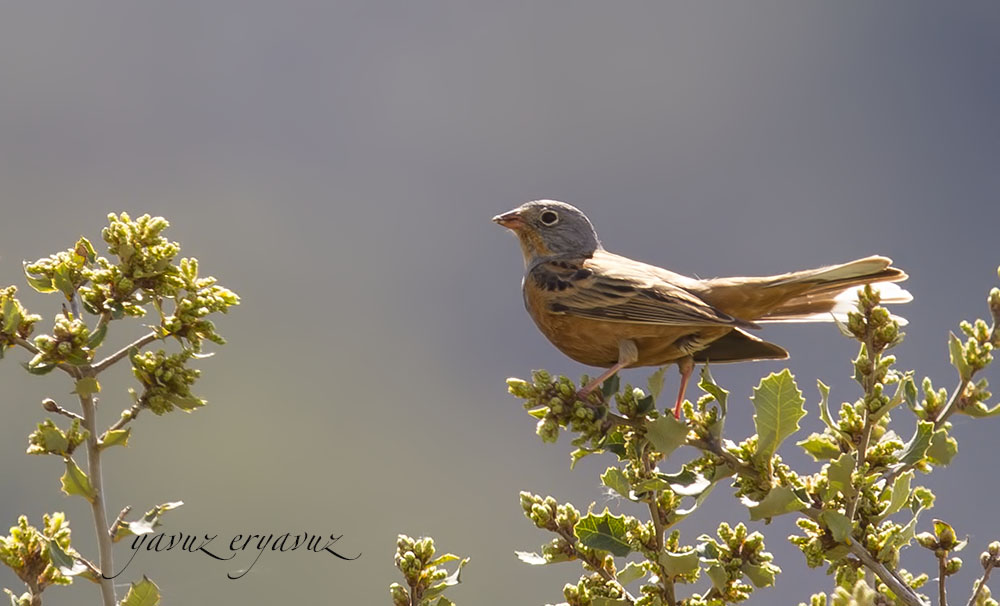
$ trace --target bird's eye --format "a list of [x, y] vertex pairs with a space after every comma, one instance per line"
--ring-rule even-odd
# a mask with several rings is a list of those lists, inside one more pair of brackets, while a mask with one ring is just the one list
[[557, 213], [550, 210], [546, 210], [541, 214], [540, 218], [543, 224], [547, 226], [551, 226], [556, 224], [558, 222], [559, 218]]

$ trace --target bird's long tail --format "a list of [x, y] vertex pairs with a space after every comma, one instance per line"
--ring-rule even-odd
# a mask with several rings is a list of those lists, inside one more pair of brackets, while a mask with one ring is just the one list
[[[906, 303], [912, 300], [912, 294], [894, 283], [907, 279], [906, 272], [891, 266], [891, 259], [880, 256], [873, 256], [846, 263], [771, 277], [763, 286], [763, 290], [786, 290], [792, 295], [779, 305], [755, 321], [762, 322], [810, 322], [839, 320], [846, 321], [847, 313], [855, 309], [858, 288], [867, 284], [880, 283], [875, 286], [880, 292], [882, 302], [890, 304]], [[904, 325], [905, 319], [893, 316]], [[792, 294], [801, 288], [801, 293]]]

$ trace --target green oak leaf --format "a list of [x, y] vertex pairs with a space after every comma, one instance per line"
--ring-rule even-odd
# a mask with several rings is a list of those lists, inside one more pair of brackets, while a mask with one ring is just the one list
[[930, 444], [932, 437], [934, 424], [929, 421], [918, 421], [916, 430], [913, 436], [904, 448], [903, 452], [900, 456], [900, 463], [904, 465], [914, 465], [920, 462], [924, 457]]
[[96, 494], [89, 478], [71, 457], [65, 457], [66, 471], [61, 478], [62, 488], [63, 492], [68, 495], [77, 495], [82, 496], [92, 503]]
[[436, 584], [430, 587], [424, 592], [423, 599], [430, 600], [439, 596], [449, 587], [459, 584], [461, 581], [461, 572], [465, 565], [469, 562], [469, 557], [460, 561], [455, 571]]
[[890, 516], [902, 509], [910, 500], [911, 484], [914, 474], [911, 470], [898, 476], [895, 480], [892, 487], [890, 501], [886, 508], [880, 515], [881, 519]]
[[624, 586], [646, 576], [648, 571], [642, 565], [635, 562], [629, 562], [624, 568], [617, 573], [616, 578], [619, 583]]
[[850, 497], [857, 493], [852, 482], [852, 475], [856, 465], [856, 459], [852, 453], [845, 453], [829, 464], [827, 470], [827, 475], [830, 489], [833, 491], [838, 491], [846, 497]]
[[688, 430], [687, 425], [668, 414], [646, 423], [646, 437], [656, 450], [666, 457], [685, 443]]
[[727, 413], [727, 405], [729, 392], [716, 384], [710, 372], [708, 363], [702, 367], [699, 384], [699, 388], [711, 396], [720, 405], [720, 413], [718, 421], [709, 428], [711, 434], [716, 438], [721, 438]]
[[836, 441], [830, 435], [813, 432], [806, 438], [796, 443], [799, 446], [816, 461], [828, 460], [837, 457], [841, 454], [840, 448]]
[[948, 436], [947, 429], [941, 428], [933, 433], [926, 455], [933, 463], [940, 465], [945, 465], [949, 464], [958, 451], [957, 441], [952, 437]]
[[99, 383], [95, 377], [85, 377], [76, 381], [74, 390], [70, 392], [79, 395], [85, 398], [88, 398], [95, 394], [99, 393], [101, 389]]
[[664, 571], [668, 576], [673, 577], [689, 574], [697, 570], [699, 566], [699, 554], [694, 550], [678, 553], [666, 551], [660, 553], [659, 558], [659, 562]]
[[631, 487], [629, 482], [622, 471], [616, 467], [608, 467], [605, 473], [600, 476], [604, 485], [615, 492], [622, 497], [629, 498]]
[[961, 379], [965, 380], [969, 380], [972, 375], [971, 369], [966, 359], [963, 345], [959, 339], [954, 333], [949, 332], [949, 350], [950, 362], [958, 371]]
[[111, 430], [106, 432], [102, 437], [99, 444], [99, 448], [102, 450], [116, 445], [127, 446], [130, 435], [131, 428], [125, 428], [127, 429]]
[[717, 589], [721, 591], [725, 589], [729, 581], [729, 575], [723, 566], [717, 563], [710, 566], [706, 569], [706, 573], [711, 581], [713, 586]]
[[648, 393], [655, 399], [659, 398], [661, 392], [664, 384], [664, 376], [668, 366], [664, 366], [650, 375], [647, 381]]
[[618, 557], [624, 557], [630, 553], [631, 549], [626, 538], [625, 520], [624, 516], [613, 516], [606, 507], [601, 516], [590, 513], [579, 520], [575, 527], [574, 532], [577, 538], [585, 545], [591, 548], [609, 552]]
[[758, 384], [751, 397], [755, 409], [754, 420], [758, 435], [757, 450], [754, 456], [759, 460], [767, 460], [775, 453], [783, 440], [799, 429], [799, 420], [806, 414], [803, 406], [804, 400], [789, 370], [785, 369], [780, 373], [772, 373]]
[[160, 524], [160, 518], [164, 512], [177, 508], [183, 505], [182, 501], [161, 504], [146, 512], [142, 518], [138, 520], [130, 522], [125, 522], [117, 527], [114, 532], [112, 538], [114, 543], [129, 535], [138, 535], [152, 533]]
[[955, 412], [976, 418], [985, 418], [995, 416], [1000, 414], [1000, 404], [990, 408], [985, 407], [981, 402], [976, 406], [969, 406], [958, 410]]
[[756, 565], [745, 562], [741, 565], [740, 569], [753, 584], [757, 588], [769, 587], [774, 585], [776, 573], [781, 570], [775, 566], [763, 565]]
[[161, 598], [159, 589], [155, 583], [144, 576], [141, 582], [131, 584], [130, 588], [126, 596], [119, 604], [119, 606], [159, 606]]
[[819, 515], [820, 519], [825, 526], [830, 529], [831, 534], [837, 543], [843, 543], [850, 537], [852, 530], [852, 524], [849, 518], [844, 514], [838, 511], [824, 510]]
[[770, 490], [766, 496], [758, 503], [749, 507], [750, 519], [754, 521], [769, 518], [786, 513], [807, 509], [808, 504], [801, 500], [789, 486], [779, 486]]

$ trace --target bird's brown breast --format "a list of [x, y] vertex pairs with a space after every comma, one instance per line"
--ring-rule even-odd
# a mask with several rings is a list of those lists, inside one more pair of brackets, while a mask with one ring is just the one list
[[639, 359], [631, 366], [657, 366], [676, 361], [699, 350], [731, 331], [731, 327], [712, 327], [678, 326], [606, 321], [550, 311], [545, 291], [537, 288], [525, 287], [524, 294], [526, 307], [539, 329], [561, 352], [578, 362], [591, 366], [609, 367], [618, 362], [619, 342], [624, 339], [630, 339], [637, 344]]

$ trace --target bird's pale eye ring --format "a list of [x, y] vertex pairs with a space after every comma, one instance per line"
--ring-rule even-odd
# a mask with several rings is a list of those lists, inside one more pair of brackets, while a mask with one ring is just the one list
[[554, 211], [550, 210], [546, 210], [541, 213], [540, 218], [542, 223], [547, 226], [552, 226], [559, 222], [559, 218], [558, 214]]

